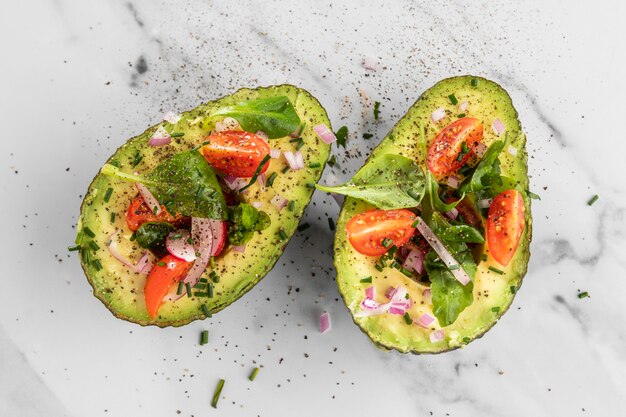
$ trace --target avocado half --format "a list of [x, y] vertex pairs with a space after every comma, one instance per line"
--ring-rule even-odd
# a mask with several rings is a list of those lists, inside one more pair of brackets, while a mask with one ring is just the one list
[[[305, 127], [301, 135], [304, 145], [300, 150], [304, 158], [305, 169], [281, 172], [286, 165], [283, 159], [272, 159], [265, 176], [279, 172], [272, 186], [261, 189], [257, 181], [241, 198], [247, 203], [261, 202], [259, 209], [270, 215], [271, 226], [258, 233], [248, 242], [244, 253], [227, 250], [215, 260], [214, 270], [219, 276], [219, 282], [214, 283], [214, 298], [182, 297], [177, 302], [167, 301], [160, 307], [158, 317], [152, 321], [146, 309], [143, 291], [147, 275], [134, 272], [112, 257], [106, 248], [111, 234], [119, 230], [124, 238], [118, 246], [121, 253], [135, 263], [145, 250], [130, 240], [132, 232], [126, 225], [125, 214], [130, 202], [137, 194], [134, 185], [100, 173], [93, 179], [84, 198], [78, 223], [78, 230], [88, 227], [96, 236], [92, 238], [99, 248], [91, 257], [92, 261], [86, 264], [81, 256], [81, 264], [95, 295], [116, 317], [142, 325], [178, 326], [206, 317], [201, 306], [205, 303], [212, 314], [218, 312], [245, 294], [271, 270], [294, 233], [314, 191], [314, 184], [319, 180], [330, 152], [330, 146], [321, 141], [312, 129], [316, 124], [331, 126], [326, 111], [309, 92], [291, 85], [279, 85], [253, 89], [242, 89], [231, 95], [203, 104], [192, 110], [182, 113], [176, 130], [185, 134], [181, 137], [175, 137], [168, 146], [150, 147], [147, 142], [157, 128], [167, 122], [155, 125], [122, 145], [106, 162], [118, 165], [122, 170], [148, 172], [165, 159], [173, 155], [199, 146], [215, 127], [215, 121], [209, 121], [204, 117], [222, 107], [249, 100], [279, 96], [287, 96], [294, 107]], [[269, 140], [271, 147], [285, 151], [295, 151], [296, 144], [290, 141], [290, 137]], [[286, 208], [280, 210], [270, 202], [277, 193], [293, 203], [293, 211]], [[107, 203], [107, 191], [110, 187], [113, 191]], [[97, 259], [102, 268], [95, 267], [93, 259]]]
[[[381, 272], [375, 268], [376, 257], [365, 256], [353, 249], [346, 236], [346, 224], [353, 216], [374, 207], [360, 200], [348, 197], [344, 201], [337, 224], [334, 252], [338, 289], [355, 322], [368, 337], [381, 348], [413, 353], [440, 353], [461, 347], [482, 335], [493, 326], [509, 308], [527, 270], [532, 227], [530, 201], [525, 199], [526, 225], [515, 254], [507, 267], [503, 267], [490, 257], [487, 245], [482, 249], [488, 259], [480, 262], [474, 280], [473, 303], [463, 311], [454, 323], [445, 327], [445, 339], [432, 343], [428, 335], [434, 330], [441, 329], [436, 322], [428, 329], [415, 325], [407, 325], [402, 316], [389, 314], [365, 317], [356, 317], [367, 286], [374, 285], [379, 294], [384, 293], [389, 286], [403, 285], [415, 302], [408, 312], [413, 318], [425, 313], [432, 313], [432, 305], [424, 298], [423, 291], [428, 288], [427, 284], [415, 281], [394, 268], [386, 268]], [[506, 127], [510, 145], [518, 149], [515, 157], [505, 150], [499, 156], [502, 174], [516, 180], [521, 187], [528, 189], [526, 140], [510, 96], [501, 86], [489, 80], [473, 76], [461, 76], [442, 80], [422, 94], [401, 119], [374, 150], [365, 165], [386, 154], [399, 154], [419, 161], [419, 127], [422, 122], [426, 132], [426, 139], [429, 145], [439, 131], [458, 118], [457, 114], [464, 113], [482, 121], [484, 128], [483, 143], [488, 146], [498, 138], [490, 126], [495, 118], [500, 119]], [[441, 107], [446, 110], [447, 116], [437, 124], [432, 121], [430, 113]], [[467, 111], [462, 111], [449, 100], [452, 94], [460, 103], [467, 101], [469, 105]], [[372, 276], [372, 284], [360, 283], [361, 278]], [[502, 271], [502, 275], [489, 270], [490, 265]]]

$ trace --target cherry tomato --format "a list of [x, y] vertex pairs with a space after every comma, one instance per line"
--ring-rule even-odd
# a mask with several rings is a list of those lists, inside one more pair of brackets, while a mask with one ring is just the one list
[[[209, 143], [202, 148], [202, 152], [205, 158], [213, 167], [223, 173], [237, 177], [252, 177], [265, 156], [270, 153], [270, 147], [263, 139], [255, 134], [243, 131], [225, 131], [212, 134], [206, 138]], [[270, 165], [268, 161], [259, 173], [264, 173]]]
[[179, 226], [189, 223], [189, 218], [181, 215], [174, 216], [168, 212], [165, 206], [161, 206], [161, 210], [159, 214], [155, 215], [144, 202], [141, 196], [137, 196], [132, 201], [126, 212], [126, 222], [128, 226], [132, 231], [136, 231], [143, 223], [157, 221], [167, 222]]
[[169, 292], [173, 285], [186, 275], [194, 262], [187, 262], [170, 254], [164, 257], [156, 264], [152, 268], [148, 276], [144, 290], [145, 301], [148, 313], [152, 319], [156, 318], [160, 307], [164, 298]]
[[[430, 171], [436, 176], [444, 176], [455, 172], [465, 164], [481, 141], [483, 134], [483, 128], [482, 124], [478, 119], [466, 117], [457, 120], [446, 127], [436, 136], [428, 151], [427, 164]], [[467, 152], [460, 157], [458, 156], [463, 152], [464, 143], [467, 148]]]
[[[412, 225], [416, 217], [411, 211], [403, 209], [395, 210], [384, 210], [374, 209], [358, 214], [348, 221], [346, 228], [347, 237], [355, 250], [362, 254], [370, 256], [379, 256], [384, 254], [392, 244], [399, 247], [408, 242], [413, 235], [415, 230]], [[393, 242], [386, 246], [382, 243], [386, 238]]]
[[501, 193], [494, 198], [488, 212], [487, 225], [487, 242], [490, 253], [495, 260], [502, 265], [506, 266], [514, 255], [525, 226], [525, 208], [523, 199], [521, 193], [516, 190], [508, 190]]

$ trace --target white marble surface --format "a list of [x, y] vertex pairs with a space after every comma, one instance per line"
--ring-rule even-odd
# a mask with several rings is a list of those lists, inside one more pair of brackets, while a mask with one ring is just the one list
[[[26, 0], [0, 4], [0, 34], [3, 56], [0, 66], [0, 113], [4, 122], [0, 156], [2, 287], [0, 294], [0, 416], [275, 416], [354, 415], [435, 416], [626, 416], [626, 187], [619, 172], [623, 163], [626, 126], [623, 101], [626, 94], [624, 1], [592, 1], [358, 2], [194, 1], [190, 2]], [[366, 130], [381, 138], [421, 92], [442, 78], [467, 72], [498, 80], [511, 94], [528, 137], [532, 187], [543, 199], [533, 204], [535, 225], [530, 270], [510, 312], [483, 338], [458, 351], [437, 356], [408, 356], [377, 350], [351, 321], [334, 284], [327, 217], [338, 215], [334, 203], [318, 192], [304, 219], [315, 226], [294, 238], [276, 269], [242, 299], [212, 319], [175, 329], [144, 328], [115, 319], [92, 295], [76, 259], [65, 250], [72, 241], [80, 200], [92, 176], [116, 147], [157, 120], [164, 110], [184, 110], [242, 87], [287, 82], [308, 88], [326, 107], [336, 128], [344, 124], [352, 130], [346, 153], [334, 149], [342, 168], [333, 173], [340, 178], [350, 177], [376, 140], [365, 143], [359, 136]], [[326, 309], [332, 314], [333, 330], [321, 336], [316, 329], [318, 312]], [[210, 409], [210, 397], [219, 378], [227, 379], [218, 410]], [[380, 123], [373, 123], [371, 107], [374, 100], [383, 102]], [[366, 56], [378, 61], [378, 71], [366, 72], [360, 64]], [[196, 341], [201, 330], [210, 330], [210, 344], [201, 348]], [[263, 366], [255, 383], [246, 379], [253, 366]], [[585, 202], [597, 192], [601, 199], [591, 208]], [[578, 290], [590, 292], [591, 298], [577, 299]]]

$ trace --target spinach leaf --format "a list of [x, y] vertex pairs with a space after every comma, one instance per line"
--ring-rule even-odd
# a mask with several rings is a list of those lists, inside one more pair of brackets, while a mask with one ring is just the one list
[[167, 253], [165, 242], [167, 235], [175, 229], [175, 227], [169, 223], [165, 222], [146, 222], [139, 227], [135, 233], [137, 243], [143, 248], [151, 250], [159, 259]]
[[348, 135], [349, 132], [347, 126], [341, 126], [343, 127], [339, 128], [335, 134], [337, 140], [336, 142], [338, 146], [346, 147], [346, 142]]
[[361, 199], [381, 209], [392, 209], [416, 207], [421, 201], [424, 195], [425, 187], [423, 172], [419, 165], [410, 159], [400, 155], [386, 154], [373, 159], [359, 170], [352, 179], [343, 185], [335, 186], [327, 186], [316, 184], [317, 188], [323, 191], [341, 194]]
[[297, 130], [301, 124], [300, 119], [294, 108], [286, 96], [273, 97], [253, 100], [242, 102], [235, 105], [221, 108], [208, 117], [213, 118], [219, 116], [228, 116], [237, 120], [244, 130], [251, 132], [255, 132], [260, 130], [267, 134], [270, 139], [283, 137]]
[[467, 225], [452, 225], [447, 228], [443, 229], [440, 234], [441, 239], [446, 241], [450, 241], [472, 243], [484, 243], [485, 240], [481, 233], [475, 228], [471, 226]]
[[105, 175], [115, 176], [123, 180], [143, 183], [150, 191], [172, 214], [177, 213], [187, 216], [222, 220], [227, 218], [226, 205], [223, 195], [215, 174], [202, 155], [194, 149], [174, 155], [161, 163], [151, 172], [145, 175], [137, 175], [121, 172], [119, 168], [109, 164], [105, 164], [101, 171]]
[[243, 245], [252, 238], [254, 231], [260, 231], [266, 229], [271, 223], [270, 216], [266, 213], [258, 210], [252, 206], [241, 202], [238, 206], [229, 210], [229, 221], [233, 224], [228, 229], [228, 233], [229, 243], [236, 246]]
[[437, 318], [441, 326], [447, 326], [453, 323], [461, 312], [473, 302], [473, 281], [477, 268], [470, 251], [465, 243], [445, 237], [450, 234], [450, 225], [441, 214], [436, 212], [432, 214], [431, 227], [460, 265], [470, 277], [471, 281], [465, 285], [456, 280], [451, 272], [433, 250], [426, 255], [424, 265], [431, 282], [431, 291], [433, 307], [433, 313]]

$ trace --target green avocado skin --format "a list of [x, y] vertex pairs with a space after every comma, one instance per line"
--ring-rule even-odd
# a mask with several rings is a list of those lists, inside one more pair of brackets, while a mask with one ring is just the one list
[[[175, 302], [168, 301], [161, 306], [158, 317], [152, 321], [146, 310], [143, 291], [147, 275], [134, 272], [113, 258], [106, 248], [113, 234], [121, 254], [135, 263], [145, 250], [130, 240], [132, 233], [125, 223], [125, 213], [131, 200], [137, 195], [134, 185], [99, 173], [93, 179], [83, 200], [77, 230], [87, 227], [95, 234], [93, 240], [100, 248], [90, 257], [99, 261], [102, 266], [99, 270], [91, 263], [85, 263], [81, 256], [81, 265], [96, 297], [117, 317], [141, 325], [180, 326], [197, 319], [204, 319], [206, 307], [213, 314], [223, 309], [242, 296], [261, 280], [273, 267], [296, 229], [314, 190], [313, 184], [319, 181], [330, 152], [330, 145], [325, 144], [313, 131], [313, 125], [324, 124], [331, 128], [326, 111], [310, 93], [294, 86], [285, 84], [273, 86], [239, 90], [231, 95], [203, 104], [194, 109], [181, 113], [181, 120], [174, 126], [166, 122], [161, 122], [123, 144], [107, 161], [126, 172], [148, 173], [162, 161], [173, 155], [199, 146], [214, 128], [216, 121], [204, 117], [220, 108], [248, 100], [278, 96], [287, 96], [306, 127], [301, 136], [305, 144], [301, 149], [305, 164], [305, 169], [280, 173], [286, 164], [283, 158], [272, 159], [266, 175], [275, 172], [279, 173], [272, 186], [261, 189], [258, 184], [251, 186], [243, 198], [247, 202], [261, 202], [260, 209], [269, 215], [271, 223], [268, 228], [255, 233], [243, 254], [228, 249], [215, 260], [215, 272], [220, 279], [214, 284], [213, 297], [209, 298], [194, 290], [192, 298], [185, 296]], [[179, 132], [168, 146], [151, 147], [146, 143], [159, 126], [164, 126], [168, 131]], [[270, 147], [294, 152], [297, 145], [286, 138], [270, 139]], [[270, 201], [277, 193], [295, 203], [292, 210], [278, 210]], [[113, 190], [107, 202], [105, 197], [109, 188]], [[111, 222], [111, 213], [116, 214]]]
[[[427, 287], [404, 276], [401, 272], [387, 267], [382, 273], [374, 268], [375, 258], [362, 255], [353, 249], [346, 236], [345, 225], [355, 215], [374, 207], [365, 202], [347, 197], [344, 202], [338, 219], [334, 247], [334, 260], [337, 273], [338, 289], [355, 323], [381, 349], [417, 354], [445, 352], [462, 347], [481, 336], [490, 329], [509, 308], [527, 270], [532, 232], [532, 222], [530, 200], [525, 198], [525, 228], [515, 255], [507, 267], [501, 266], [491, 258], [486, 244], [484, 250], [487, 260], [479, 263], [473, 292], [474, 300], [452, 325], [443, 328], [446, 336], [441, 342], [431, 342], [429, 336], [432, 331], [441, 328], [437, 326], [426, 329], [416, 325], [406, 325], [402, 316], [386, 314], [368, 317], [355, 317], [360, 310], [359, 304], [364, 296], [364, 290], [370, 285], [375, 285], [377, 294], [383, 294], [389, 286], [404, 285], [415, 302], [410, 312], [412, 317], [431, 312], [431, 307], [423, 292]], [[365, 163], [365, 165], [386, 154], [399, 154], [421, 161], [418, 143], [420, 123], [426, 128], [428, 146], [439, 131], [464, 113], [469, 117], [475, 117], [482, 121], [484, 129], [483, 141], [487, 146], [498, 138], [490, 126], [496, 117], [504, 123], [510, 144], [518, 150], [515, 157], [505, 150], [500, 156], [502, 174], [510, 177], [524, 189], [528, 189], [526, 139], [510, 96], [503, 88], [494, 82], [480, 77], [468, 75], [444, 79], [423, 93], [375, 149]], [[432, 122], [431, 113], [441, 107], [447, 110], [447, 117], [438, 123]], [[373, 276], [373, 284], [361, 284], [360, 279], [367, 276]], [[489, 270], [490, 265], [505, 272], [501, 276]], [[460, 110], [458, 105], [466, 101], [469, 105], [466, 111]], [[459, 104], [453, 104], [450, 95], [454, 95]]]

